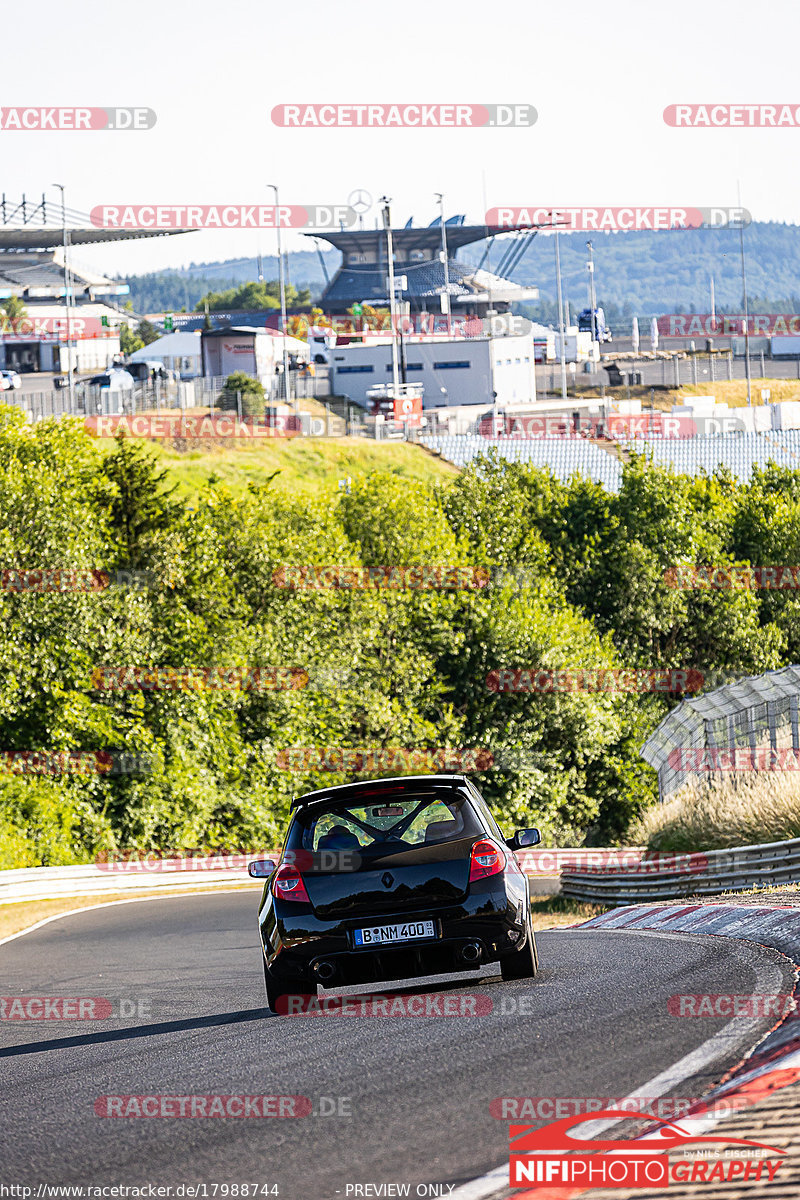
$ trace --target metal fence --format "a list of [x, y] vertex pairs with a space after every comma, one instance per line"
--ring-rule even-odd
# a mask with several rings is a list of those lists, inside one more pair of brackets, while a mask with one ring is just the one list
[[731, 762], [725, 758], [741, 750], [752, 755], [752, 771], [769, 770], [772, 756], [785, 749], [800, 757], [800, 666], [789, 667], [736, 681], [680, 703], [663, 719], [643, 745], [641, 756], [658, 773], [659, 797], [662, 802], [691, 778], [714, 779], [725, 773], [730, 778]]
[[[68, 388], [46, 391], [11, 390], [0, 393], [0, 403], [20, 408], [30, 422], [72, 416], [83, 420], [106, 417], [127, 418], [144, 417], [155, 418], [151, 432], [141, 432], [138, 436], [194, 438], [234, 436], [245, 438], [250, 427], [262, 436], [327, 438], [349, 436], [385, 440], [415, 440], [418, 432], [408, 425], [381, 418], [369, 419], [365, 411], [345, 396], [312, 395], [315, 387], [326, 394], [328, 386], [324, 373], [322, 378], [310, 377], [299, 387], [293, 386], [287, 403], [282, 376], [276, 376], [262, 398], [226, 388], [227, 377], [203, 377], [183, 382], [155, 380], [135, 384], [132, 389], [113, 390], [81, 384], [75, 387], [72, 399]], [[202, 417], [235, 416], [240, 425], [231, 429], [204, 425]], [[314, 411], [303, 410], [301, 402], [315, 398], [317, 405]], [[185, 422], [159, 422], [161, 417], [185, 418]]]
[[[568, 394], [579, 395], [582, 389], [620, 386], [620, 381], [614, 384], [607, 368], [612, 364], [617, 364], [624, 385], [659, 388], [678, 388], [690, 385], [708, 387], [710, 392], [716, 382], [747, 379], [747, 368], [745, 358], [732, 352], [714, 353], [686, 353], [680, 350], [663, 356], [644, 358], [633, 357], [630, 352], [622, 352], [617, 356], [607, 350], [605, 362], [568, 364]], [[800, 356], [774, 358], [766, 352], [757, 352], [750, 355], [750, 371], [754, 402], [760, 402], [761, 381], [768, 378], [800, 380]], [[561, 396], [561, 381], [560, 364], [555, 361], [536, 364], [537, 400]]]

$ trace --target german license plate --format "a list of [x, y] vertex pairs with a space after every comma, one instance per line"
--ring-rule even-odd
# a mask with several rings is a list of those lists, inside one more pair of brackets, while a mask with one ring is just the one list
[[354, 930], [354, 943], [356, 947], [386, 944], [435, 937], [435, 927], [433, 921], [417, 921], [358, 929]]

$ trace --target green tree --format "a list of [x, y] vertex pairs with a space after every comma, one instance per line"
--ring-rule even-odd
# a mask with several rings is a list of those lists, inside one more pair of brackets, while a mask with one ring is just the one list
[[224, 389], [229, 396], [235, 398], [237, 393], [241, 393], [242, 416], [247, 417], [263, 417], [265, 408], [265, 390], [259, 380], [240, 371], [233, 373], [227, 377]]
[[127, 356], [144, 347], [145, 343], [132, 329], [127, 323], [123, 323], [120, 328], [120, 348], [122, 353]]
[[[280, 286], [278, 280], [260, 283], [250, 282], [222, 292], [209, 292], [195, 305], [195, 311], [203, 311], [246, 310], [251, 311], [280, 309]], [[287, 306], [294, 307], [309, 304], [311, 299], [310, 291], [306, 289], [298, 289], [288, 284], [285, 289]]]
[[110, 526], [117, 545], [119, 563], [140, 566], [151, 539], [167, 530], [176, 517], [179, 506], [170, 499], [176, 486], [165, 491], [162, 486], [167, 476], [166, 469], [159, 470], [153, 455], [120, 432], [115, 439], [114, 449], [102, 462], [102, 475], [114, 488], [109, 507]]
[[164, 335], [152, 323], [145, 319], [142, 319], [137, 326], [136, 331], [137, 338], [141, 340], [142, 344], [146, 346], [160, 339]]

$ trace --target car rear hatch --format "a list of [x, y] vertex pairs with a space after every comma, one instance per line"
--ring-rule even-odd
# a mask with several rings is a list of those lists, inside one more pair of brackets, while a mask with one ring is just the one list
[[436, 845], [418, 846], [392, 852], [361, 853], [354, 868], [325, 873], [304, 872], [304, 880], [315, 915], [327, 920], [369, 916], [406, 911], [425, 911], [433, 907], [457, 903], [465, 897], [468, 889], [471, 848], [476, 839], [474, 835]]

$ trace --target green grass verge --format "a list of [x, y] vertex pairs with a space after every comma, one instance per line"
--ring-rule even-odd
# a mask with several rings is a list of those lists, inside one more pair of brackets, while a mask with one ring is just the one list
[[337, 487], [337, 480], [349, 475], [354, 478], [376, 471], [389, 471], [405, 479], [432, 483], [453, 478], [457, 472], [456, 468], [431, 454], [421, 446], [402, 442], [380, 443], [359, 438], [273, 440], [257, 446], [235, 447], [200, 442], [192, 449], [180, 450], [157, 443], [148, 443], [177, 486], [176, 496], [194, 499], [211, 479], [223, 484], [235, 495], [244, 493], [250, 483], [258, 485], [266, 483], [274, 475], [271, 487], [286, 493], [300, 495]]

